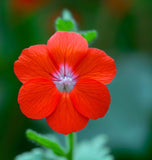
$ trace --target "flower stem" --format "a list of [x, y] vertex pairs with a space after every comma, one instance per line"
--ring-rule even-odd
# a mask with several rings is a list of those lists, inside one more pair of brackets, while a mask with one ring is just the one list
[[68, 135], [68, 140], [69, 150], [67, 154], [67, 159], [69, 160], [73, 160], [73, 155], [74, 141], [74, 134], [72, 133]]

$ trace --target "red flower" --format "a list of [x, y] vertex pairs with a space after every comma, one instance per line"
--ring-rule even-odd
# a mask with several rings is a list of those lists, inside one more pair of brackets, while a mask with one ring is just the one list
[[48, 41], [47, 45], [36, 45], [23, 50], [19, 58], [14, 65], [14, 70], [17, 77], [23, 84], [19, 92], [18, 101], [21, 110], [28, 118], [37, 119], [46, 118], [48, 125], [57, 132], [67, 134], [81, 130], [85, 127], [90, 119], [95, 119], [103, 117], [108, 110], [110, 103], [110, 94], [105, 84], [110, 83], [116, 74], [116, 67], [113, 59], [111, 58], [102, 51], [94, 48], [88, 48], [88, 42], [79, 34], [71, 32], [56, 32]]

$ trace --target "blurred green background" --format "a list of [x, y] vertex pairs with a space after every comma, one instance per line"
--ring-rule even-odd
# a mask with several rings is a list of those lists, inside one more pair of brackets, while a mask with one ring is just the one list
[[21, 85], [13, 72], [13, 64], [20, 54], [23, 49], [36, 44], [45, 44], [51, 35], [55, 32], [54, 23], [55, 19], [59, 16], [64, 8], [69, 9], [78, 23], [81, 30], [86, 30], [97, 29], [99, 38], [89, 45], [104, 50], [108, 54], [115, 59], [118, 71], [116, 77], [108, 87], [111, 93], [111, 105], [107, 115], [103, 118], [95, 121], [91, 120], [86, 128], [78, 132], [78, 141], [90, 139], [101, 134], [106, 134], [109, 138], [109, 145], [116, 160], [152, 160], [152, 0], [0, 0], [0, 160], [13, 160], [16, 155], [29, 150], [35, 146], [25, 138], [25, 130], [31, 128], [41, 133], [51, 133], [56, 135], [62, 140], [63, 136], [52, 131], [48, 126], [44, 120], [32, 120], [25, 117], [20, 111], [17, 101], [18, 91]]

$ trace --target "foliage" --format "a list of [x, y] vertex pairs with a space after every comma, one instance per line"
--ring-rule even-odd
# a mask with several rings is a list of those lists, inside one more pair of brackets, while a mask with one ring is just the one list
[[[57, 149], [62, 152], [60, 148], [56, 143], [51, 140], [46, 136], [45, 135], [41, 135], [31, 130], [28, 130], [27, 133], [27, 137], [33, 141], [46, 147], [42, 149], [38, 148], [36, 148], [28, 152], [23, 153], [15, 158], [15, 160], [56, 160], [66, 160], [66, 153], [61, 155], [62, 154], [58, 154]], [[106, 146], [107, 141], [108, 141], [107, 137], [105, 135], [101, 135], [89, 141], [85, 141], [78, 144], [77, 145], [74, 152], [74, 160], [114, 160], [113, 156], [110, 155], [110, 149], [107, 147]], [[54, 144], [53, 143], [57, 145], [58, 146], [54, 152], [54, 149], [50, 144]], [[54, 154], [52, 153], [56, 153]], [[62, 156], [64, 157], [61, 157]]]
[[107, 136], [103, 135], [100, 135], [89, 141], [89, 140], [82, 142], [81, 143], [77, 145], [76, 149], [75, 160], [83, 160], [81, 159], [88, 160], [114, 160], [113, 156], [111, 155], [110, 154], [110, 150], [107, 146], [106, 148], [106, 144], [108, 140]]
[[72, 16], [72, 14], [67, 10], [63, 10], [62, 17], [57, 18], [56, 22], [55, 23], [55, 27], [57, 31], [72, 31], [76, 32], [77, 30], [77, 26], [76, 22]]
[[66, 159], [62, 157], [58, 157], [54, 154], [53, 153], [51, 150], [47, 149], [46, 149], [37, 148], [33, 149], [29, 152], [22, 153], [22, 154], [17, 156], [15, 159], [16, 160], [64, 160]]
[[62, 17], [57, 18], [57, 19], [55, 23], [55, 27], [57, 31], [70, 31], [77, 32], [83, 36], [87, 41], [89, 43], [96, 39], [97, 37], [97, 31], [94, 30], [90, 31], [78, 31], [78, 29], [77, 24], [72, 15], [68, 10], [63, 10]]
[[94, 30], [90, 31], [82, 32], [79, 33], [86, 39], [88, 43], [92, 42], [95, 38], [96, 40], [97, 34], [98, 33]]
[[59, 144], [50, 140], [45, 136], [43, 136], [31, 130], [27, 130], [26, 134], [29, 139], [32, 140], [45, 147], [52, 149], [52, 150], [56, 155], [61, 156], [65, 156], [65, 154], [63, 150], [59, 145]]

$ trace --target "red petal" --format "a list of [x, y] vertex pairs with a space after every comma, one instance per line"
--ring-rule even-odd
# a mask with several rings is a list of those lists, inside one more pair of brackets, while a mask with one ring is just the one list
[[79, 113], [77, 111], [73, 106], [70, 99], [69, 94], [64, 92], [60, 101], [60, 102], [57, 107], [55, 111], [46, 119], [49, 126], [54, 130], [59, 133], [66, 134], [67, 134], [78, 131], [82, 129], [87, 125], [88, 121], [88, 119], [84, 117]]
[[80, 34], [72, 32], [67, 32], [59, 31], [61, 32], [56, 32], [48, 41], [47, 45], [50, 52], [50, 56], [54, 61], [56, 63], [59, 65], [63, 63], [67, 63], [70, 65], [74, 66], [78, 64], [82, 58], [86, 55], [88, 48], [88, 44], [87, 42]]
[[19, 92], [18, 101], [20, 108], [24, 115], [25, 115], [29, 118], [35, 119], [39, 119], [44, 118], [51, 114], [55, 109], [59, 101], [61, 95], [59, 91], [57, 90], [55, 85], [54, 84], [51, 80], [43, 79], [33, 79], [23, 84]]
[[40, 78], [51, 78], [51, 73], [55, 72], [55, 68], [48, 54], [48, 51], [46, 45], [36, 45], [23, 50], [19, 58], [14, 64], [14, 71], [19, 80], [24, 83], [25, 82], [31, 79]]
[[75, 70], [75, 73], [80, 76], [78, 77], [81, 79], [87, 78], [94, 79], [103, 83], [104, 84], [109, 84], [115, 76], [116, 74], [116, 68], [114, 60], [110, 57], [104, 52], [98, 49], [93, 48], [89, 48], [91, 49], [88, 49], [88, 53], [86, 57], [83, 59], [79, 65]]
[[107, 112], [109, 108], [110, 102], [110, 95], [108, 90], [106, 86], [103, 84], [95, 80], [89, 79], [83, 79], [78, 81], [74, 88], [70, 93], [70, 97], [74, 106], [80, 113], [88, 118], [93, 119], [95, 119], [103, 117]]

